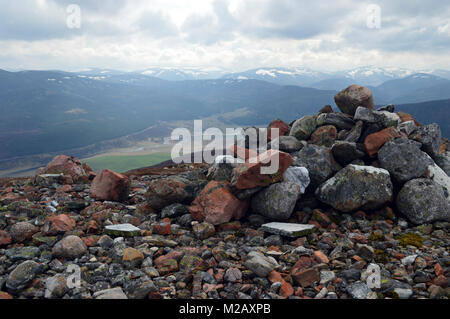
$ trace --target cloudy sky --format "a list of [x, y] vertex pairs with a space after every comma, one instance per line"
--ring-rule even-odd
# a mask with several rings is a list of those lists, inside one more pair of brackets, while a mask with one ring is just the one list
[[[367, 65], [403, 67], [413, 69], [436, 68], [450, 69], [450, 0], [374, 0], [368, 1], [354, 0], [190, 0], [1, 0], [0, 21], [0, 69], [52, 69], [75, 70], [91, 67], [108, 68], [131, 71], [156, 66], [218, 68], [236, 71], [263, 66], [303, 66], [325, 71], [341, 70]], [[80, 28], [72, 28], [77, 25], [77, 12], [69, 4], [77, 4], [80, 9]]]

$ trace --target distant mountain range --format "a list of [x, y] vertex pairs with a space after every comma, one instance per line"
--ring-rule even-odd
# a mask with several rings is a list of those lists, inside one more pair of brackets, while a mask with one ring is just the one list
[[[324, 78], [322, 73], [304, 69], [260, 69], [237, 74], [220, 75], [219, 79], [199, 79], [210, 76], [219, 70], [202, 71], [152, 68], [137, 72], [127, 72], [99, 69], [81, 70], [77, 72], [49, 71], [31, 71], [9, 72], [0, 70], [0, 139], [2, 143], [0, 150], [0, 160], [77, 148], [134, 133], [154, 125], [161, 121], [185, 121], [237, 112], [231, 120], [224, 116], [222, 121], [228, 125], [263, 125], [278, 117], [286, 121], [308, 114], [313, 114], [325, 104], [335, 105], [333, 98], [336, 92], [352, 83], [365, 83], [357, 79], [371, 78], [372, 83], [384, 78], [390, 79], [378, 85], [369, 86], [373, 92], [376, 105], [420, 103], [402, 106], [422, 123], [435, 122], [440, 124], [444, 135], [450, 136], [448, 124], [450, 92], [450, 80], [444, 78], [446, 72], [440, 71], [440, 76], [430, 73], [415, 73], [407, 75], [407, 71], [399, 69], [384, 72], [380, 69], [366, 68], [342, 73], [340, 78]], [[314, 82], [316, 87], [304, 87], [310, 82]], [[289, 79], [297, 81], [298, 85], [293, 85]], [[251, 74], [261, 78], [251, 79]], [[406, 76], [398, 79], [401, 74]]]

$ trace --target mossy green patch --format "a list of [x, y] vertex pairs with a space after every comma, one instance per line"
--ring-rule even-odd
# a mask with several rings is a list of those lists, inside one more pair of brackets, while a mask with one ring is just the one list
[[414, 246], [418, 248], [421, 248], [423, 244], [424, 239], [419, 235], [412, 233], [407, 233], [396, 237], [396, 240], [398, 240], [401, 246], [402, 245], [404, 247], [409, 245]]

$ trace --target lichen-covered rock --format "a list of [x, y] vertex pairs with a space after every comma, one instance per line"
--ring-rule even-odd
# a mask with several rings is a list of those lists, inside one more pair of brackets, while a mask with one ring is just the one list
[[350, 115], [354, 115], [356, 110], [358, 106], [362, 106], [372, 110], [374, 109], [374, 102], [373, 97], [371, 92], [368, 88], [358, 85], [352, 85], [337, 94], [334, 99], [338, 107], [342, 112]]
[[273, 257], [267, 257], [262, 254], [258, 252], [252, 251], [247, 255], [247, 259], [244, 265], [253, 272], [260, 277], [265, 277], [273, 270], [279, 265]]
[[419, 142], [422, 144], [422, 150], [427, 153], [433, 158], [439, 155], [440, 151], [441, 140], [442, 134], [439, 125], [435, 123], [431, 124], [425, 125], [418, 128], [415, 132], [411, 134], [410, 138]]
[[333, 177], [328, 180], [318, 188], [315, 193], [318, 199], [325, 203], [330, 205], [336, 209], [345, 212], [350, 212], [359, 209], [375, 209], [382, 206], [387, 203], [392, 201], [393, 193], [393, 187], [388, 170], [376, 168], [369, 166], [362, 166], [350, 164], [340, 171]]
[[305, 116], [293, 123], [295, 124], [293, 124], [289, 135], [295, 137], [299, 140], [307, 140], [311, 135], [314, 131], [316, 127], [316, 122], [314, 118], [310, 116]]
[[288, 220], [291, 215], [295, 206], [295, 204], [301, 194], [301, 188], [297, 183], [289, 182], [280, 182], [272, 185], [264, 189], [258, 193], [252, 198], [251, 205], [252, 211], [273, 220], [278, 221]]
[[294, 158], [293, 166], [297, 166], [306, 167], [309, 173], [309, 176], [311, 180], [310, 187], [315, 188], [325, 181], [335, 173], [342, 168], [334, 159], [330, 149], [325, 147], [310, 144], [301, 149]]
[[417, 142], [403, 138], [398, 138], [384, 144], [378, 152], [378, 159], [381, 167], [389, 171], [390, 174], [395, 181], [400, 184], [404, 183], [414, 178], [421, 177], [426, 171], [428, 166], [434, 162], [428, 157], [428, 155], [420, 150], [421, 144]]
[[430, 179], [440, 186], [441, 186], [444, 192], [444, 196], [446, 197], [449, 202], [450, 200], [450, 177], [437, 165], [433, 162], [431, 158], [429, 158], [431, 164], [427, 167], [425, 175]]
[[6, 282], [6, 287], [12, 291], [15, 292], [19, 291], [25, 288], [35, 277], [41, 268], [40, 268], [39, 264], [34, 261], [24, 261], [15, 268], [9, 275]]
[[450, 221], [450, 204], [444, 194], [443, 188], [433, 181], [428, 179], [420, 178], [411, 180], [405, 184], [397, 195], [396, 204], [399, 211], [407, 217], [412, 223], [419, 224], [428, 223], [439, 220]]

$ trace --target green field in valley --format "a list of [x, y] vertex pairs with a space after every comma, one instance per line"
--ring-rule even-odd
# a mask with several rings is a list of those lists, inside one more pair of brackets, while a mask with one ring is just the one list
[[142, 155], [128, 155], [106, 156], [96, 157], [83, 160], [81, 162], [85, 162], [92, 167], [92, 169], [96, 171], [100, 171], [104, 169], [109, 169], [118, 172], [125, 172], [129, 170], [144, 167], [151, 166], [170, 159], [171, 158], [170, 153], [152, 153], [154, 154]]

